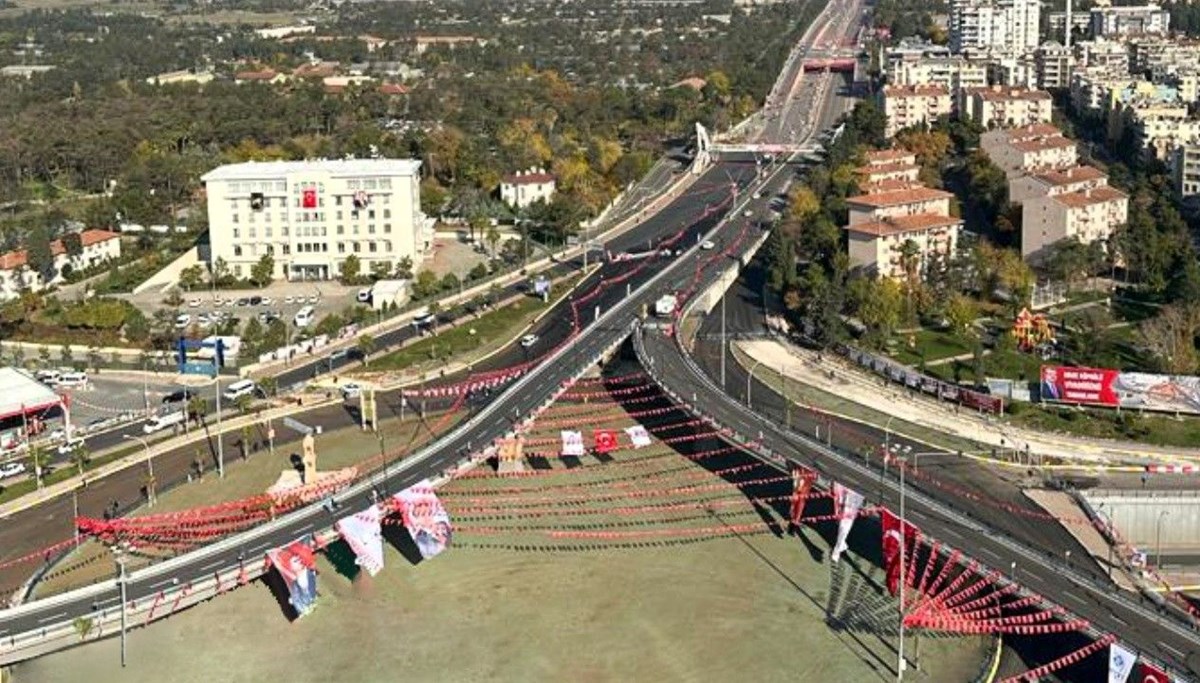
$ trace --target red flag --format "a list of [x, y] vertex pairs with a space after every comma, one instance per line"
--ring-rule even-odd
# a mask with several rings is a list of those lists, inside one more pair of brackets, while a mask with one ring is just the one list
[[593, 434], [594, 438], [594, 448], [597, 453], [606, 453], [615, 450], [618, 445], [618, 439], [616, 430], [610, 429], [595, 429]]
[[[903, 522], [903, 534], [901, 530], [902, 524], [900, 518], [884, 507], [881, 512], [881, 520], [883, 529], [882, 542], [882, 553], [886, 574], [887, 587], [891, 595], [896, 596], [899, 590], [901, 567], [901, 541], [910, 542], [918, 533], [916, 527], [907, 521]], [[906, 549], [906, 555], [910, 552]]]
[[796, 526], [800, 525], [804, 508], [812, 487], [816, 479], [816, 473], [802, 466], [796, 465], [792, 467], [793, 487], [789, 516], [791, 523]]
[[302, 195], [302, 207], [308, 209], [313, 208], [317, 208], [318, 204], [317, 197], [317, 191], [314, 189], [304, 189]]
[[1144, 661], [1140, 662], [1140, 683], [1170, 683], [1170, 679], [1164, 671], [1156, 666]]

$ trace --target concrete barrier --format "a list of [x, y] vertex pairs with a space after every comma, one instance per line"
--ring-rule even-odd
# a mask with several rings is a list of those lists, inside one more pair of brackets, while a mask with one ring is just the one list
[[167, 288], [178, 283], [182, 271], [190, 267], [201, 264], [199, 256], [199, 248], [194, 246], [169, 264], [161, 269], [149, 278], [134, 288], [131, 293], [135, 295], [154, 288]]

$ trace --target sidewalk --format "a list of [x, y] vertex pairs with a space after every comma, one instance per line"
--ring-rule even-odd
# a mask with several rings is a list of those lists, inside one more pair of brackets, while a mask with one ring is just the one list
[[775, 340], [735, 341], [737, 348], [748, 356], [777, 372], [782, 370], [789, 378], [907, 421], [947, 434], [969, 439], [1002, 449], [1027, 449], [1038, 456], [1047, 456], [1068, 461], [1082, 461], [1099, 466], [1120, 463], [1186, 463], [1200, 461], [1200, 449], [1188, 449], [1159, 447], [1134, 442], [1101, 440], [1041, 433], [1012, 426], [993, 416], [981, 415], [938, 401], [875, 377], [865, 375], [830, 354], [823, 355]]

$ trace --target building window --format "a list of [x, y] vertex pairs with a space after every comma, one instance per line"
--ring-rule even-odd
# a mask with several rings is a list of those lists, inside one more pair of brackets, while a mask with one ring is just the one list
[[374, 224], [370, 224], [368, 227], [368, 234], [375, 234], [376, 230]]
[[338, 224], [336, 228], [336, 234], [339, 235], [343, 235], [345, 231], [344, 230], [344, 225], [343, 225]]
[[369, 245], [369, 251], [373, 253], [377, 251], [377, 247], [376, 242], [372, 241], [368, 243]]
[[266, 246], [266, 253], [269, 255], [274, 255], [275, 252], [274, 245], [268, 244]]
[[[336, 219], [338, 220], [342, 220], [343, 218], [343, 212], [339, 209], [336, 213]], [[340, 196], [339, 199], [340, 201]]]
[[383, 218], [387, 219], [391, 217], [391, 213], [390, 209], [384, 209], [383, 212]]
[[356, 241], [352, 243], [353, 247], [353, 252], [358, 254], [361, 250], [360, 243]]
[[375, 216], [375, 210], [371, 208], [368, 212], [368, 219], [373, 220], [374, 220]]
[[232, 235], [233, 239], [239, 239], [240, 237], [240, 230], [236, 228], [235, 227], [232, 231]]
[[242, 268], [240, 264], [236, 264], [233, 267], [234, 275], [237, 279], [242, 277]]
[[264, 237], [269, 239], [273, 237], [273, 228], [267, 225], [264, 229]]
[[345, 253], [345, 244], [342, 242], [338, 242], [337, 245], [337, 253], [342, 254], [340, 253]]
[[250, 227], [248, 230], [248, 238], [253, 239], [257, 237], [256, 232], [257, 232], [255, 227]]
[[390, 223], [384, 223], [383, 226], [383, 231], [386, 235], [391, 233], [391, 227], [392, 227]]
[[239, 216], [236, 212], [232, 214], [231, 218], [231, 222], [235, 224], [239, 223]]
[[243, 251], [241, 245], [234, 245], [233, 249], [233, 253], [235, 257], [241, 257]]
[[[343, 197], [339, 195], [335, 197], [335, 204], [336, 206], [340, 206], [342, 205]], [[341, 213], [339, 210], [338, 214], [338, 218], [341, 218]]]
[[287, 255], [291, 253], [290, 246], [289, 244], [283, 244], [282, 247], [282, 254]]

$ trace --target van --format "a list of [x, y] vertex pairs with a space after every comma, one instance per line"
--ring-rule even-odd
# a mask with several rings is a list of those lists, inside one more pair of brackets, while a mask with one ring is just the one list
[[297, 327], [306, 327], [313, 321], [314, 315], [314, 306], [308, 305], [301, 309], [295, 314], [294, 323]]
[[57, 386], [62, 387], [79, 387], [86, 386], [88, 382], [88, 375], [83, 372], [74, 371], [61, 374], [57, 382]]
[[236, 382], [228, 386], [222, 394], [223, 398], [229, 401], [235, 401], [240, 397], [253, 394], [257, 388], [256, 384], [252, 380], [244, 379]]
[[180, 425], [184, 423], [185, 415], [184, 411], [178, 411], [161, 415], [151, 417], [143, 426], [143, 432], [146, 434], [151, 434], [175, 425]]
[[37, 372], [34, 378], [43, 383], [52, 386], [58, 383], [61, 378], [61, 371], [50, 369], [44, 369]]

